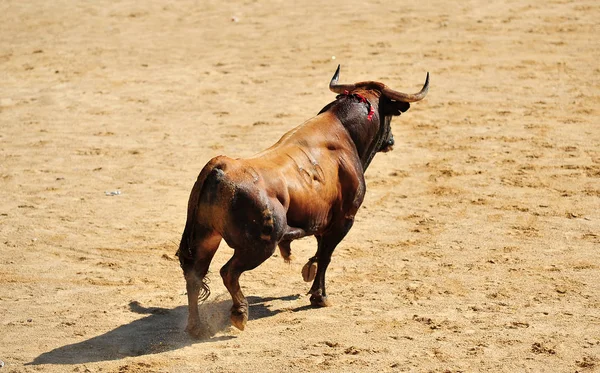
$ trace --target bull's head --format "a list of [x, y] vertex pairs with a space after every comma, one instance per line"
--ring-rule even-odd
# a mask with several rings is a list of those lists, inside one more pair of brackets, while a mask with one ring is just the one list
[[340, 65], [337, 69], [329, 84], [330, 91], [340, 94], [354, 94], [367, 99], [369, 104], [373, 106], [377, 115], [369, 115], [369, 120], [378, 118], [379, 126], [377, 133], [366, 156], [365, 163], [365, 169], [372, 159], [375, 153], [380, 151], [385, 152], [391, 150], [394, 144], [394, 138], [392, 133], [390, 124], [393, 116], [398, 116], [410, 108], [410, 103], [422, 100], [426, 96], [429, 86], [429, 73], [427, 73], [426, 80], [420, 92], [413, 94], [408, 94], [396, 91], [391, 89], [382, 83], [373, 81], [368, 81], [351, 84], [338, 84]]

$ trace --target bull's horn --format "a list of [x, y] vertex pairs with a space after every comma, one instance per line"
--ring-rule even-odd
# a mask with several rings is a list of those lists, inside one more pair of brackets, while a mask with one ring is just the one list
[[383, 89], [382, 93], [389, 98], [397, 101], [408, 102], [414, 102], [422, 100], [426, 95], [428, 91], [429, 85], [429, 73], [428, 71], [424, 85], [420, 92], [413, 94], [408, 94], [400, 92], [395, 91], [387, 87]]
[[340, 84], [336, 84], [338, 83], [340, 69], [340, 65], [338, 65], [337, 69], [329, 84], [329, 88], [332, 92], [340, 94], [344, 93], [344, 91], [348, 91], [349, 92], [355, 89], [357, 87], [354, 85], [345, 84], [347, 85]]

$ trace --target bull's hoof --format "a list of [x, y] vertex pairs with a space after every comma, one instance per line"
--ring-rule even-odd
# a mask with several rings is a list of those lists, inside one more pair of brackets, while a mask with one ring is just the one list
[[314, 307], [329, 307], [333, 304], [328, 300], [326, 296], [312, 294], [310, 298], [311, 305]]
[[185, 330], [191, 337], [195, 338], [199, 338], [201, 335], [202, 331], [200, 327], [197, 323], [188, 323], [187, 328], [186, 326]]
[[242, 331], [245, 329], [246, 324], [248, 320], [248, 313], [235, 310], [232, 310], [230, 319], [233, 326]]
[[309, 260], [304, 266], [302, 269], [302, 275], [305, 282], [310, 282], [314, 280], [316, 276], [317, 268], [317, 263]]
[[290, 254], [289, 256], [285, 257], [285, 256], [283, 257], [284, 261], [286, 264], [290, 264], [293, 260], [294, 262], [295, 257], [294, 256]]

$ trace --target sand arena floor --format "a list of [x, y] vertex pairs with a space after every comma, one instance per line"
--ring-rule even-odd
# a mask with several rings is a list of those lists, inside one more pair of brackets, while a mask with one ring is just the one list
[[[335, 1], [324, 4], [272, 1], [120, 1], [6, 1], [0, 2], [0, 252], [0, 358], [5, 364], [1, 372], [589, 372], [600, 369], [600, 252], [600, 3], [588, 0], [431, 2]], [[429, 96], [393, 122], [396, 150], [376, 156], [367, 173], [368, 192], [353, 229], [335, 252], [328, 273], [328, 292], [334, 307], [311, 310], [299, 270], [316, 247], [311, 237], [292, 244], [296, 260], [288, 266], [278, 254], [242, 277], [243, 289], [251, 303], [248, 328], [242, 333], [229, 326], [230, 300], [217, 271], [233, 252], [223, 244], [211, 266], [212, 296], [200, 308], [209, 337], [194, 341], [183, 332], [186, 316], [185, 284], [175, 254], [184, 223], [188, 195], [200, 169], [213, 155], [249, 156], [274, 143], [282, 134], [311, 117], [335, 97], [326, 87], [339, 62], [342, 81], [379, 80], [399, 91], [418, 91], [428, 70], [432, 75]]]

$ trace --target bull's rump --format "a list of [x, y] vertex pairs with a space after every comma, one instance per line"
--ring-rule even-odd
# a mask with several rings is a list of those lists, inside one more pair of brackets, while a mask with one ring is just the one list
[[223, 237], [230, 247], [264, 245], [265, 241], [276, 242], [283, 233], [282, 220], [280, 216], [283, 212], [278, 213], [277, 208], [267, 196], [263, 188], [259, 187], [255, 176], [248, 172], [248, 170], [235, 167], [235, 160], [222, 158], [217, 162], [211, 161], [202, 172], [206, 174], [199, 192], [198, 207], [195, 216], [197, 224], [208, 228], [216, 232]]

